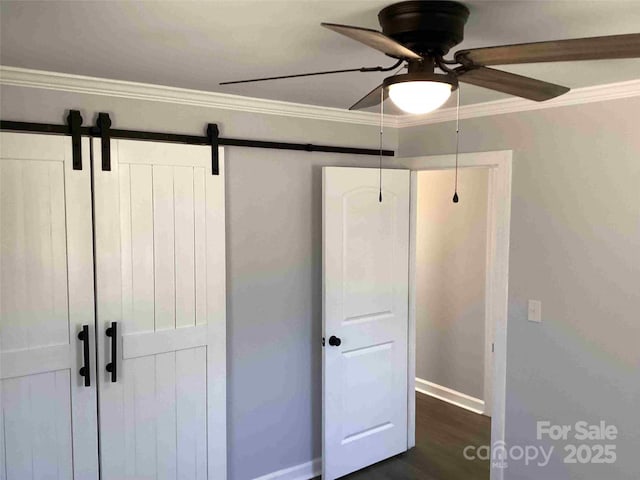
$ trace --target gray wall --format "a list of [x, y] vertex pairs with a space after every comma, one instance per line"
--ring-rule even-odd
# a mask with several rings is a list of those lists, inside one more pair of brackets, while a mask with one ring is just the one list
[[[507, 480], [526, 479], [637, 480], [640, 469], [640, 306], [640, 134], [639, 125], [640, 97], [627, 99], [461, 121], [461, 152], [513, 149], [513, 169], [509, 288], [506, 438], [509, 445], [536, 444], [536, 420], [547, 420], [559, 424], [572, 424], [581, 419], [595, 424], [603, 420], [618, 427], [620, 433], [616, 442], [592, 442], [617, 444], [617, 462], [613, 465], [564, 465], [564, 442], [557, 443], [553, 461], [545, 469], [512, 461], [506, 475]], [[455, 143], [453, 122], [400, 130], [401, 155], [450, 154]], [[543, 324], [527, 322], [527, 299], [542, 299]]]
[[465, 168], [459, 170], [458, 187], [461, 201], [456, 204], [451, 201], [455, 177], [455, 170], [425, 171], [418, 173], [417, 184], [416, 265], [416, 373], [417, 377], [480, 399], [484, 398], [485, 292], [488, 188], [488, 170], [484, 168]]
[[[320, 457], [321, 375], [321, 171], [322, 165], [378, 166], [378, 157], [368, 157], [241, 148], [228, 148], [226, 152], [227, 170], [227, 270], [229, 479], [246, 480]], [[206, 122], [219, 122], [223, 136], [377, 148], [379, 136], [378, 128], [330, 122], [241, 113], [223, 110], [4, 86], [1, 90], [0, 117], [4, 120], [63, 123], [66, 108], [80, 108], [86, 124], [93, 124], [96, 111], [110, 112], [114, 128], [122, 128], [203, 135]], [[395, 149], [397, 134], [388, 128], [384, 147]]]

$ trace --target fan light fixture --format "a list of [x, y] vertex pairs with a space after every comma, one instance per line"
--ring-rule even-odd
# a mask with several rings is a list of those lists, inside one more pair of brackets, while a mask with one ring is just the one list
[[435, 110], [443, 105], [447, 101], [451, 94], [451, 92], [457, 88], [457, 83], [456, 78], [450, 75], [421, 72], [419, 73], [411, 73], [399, 75], [387, 78], [384, 82], [384, 86], [388, 89], [389, 96], [395, 105], [406, 113], [415, 114], [424, 114]]

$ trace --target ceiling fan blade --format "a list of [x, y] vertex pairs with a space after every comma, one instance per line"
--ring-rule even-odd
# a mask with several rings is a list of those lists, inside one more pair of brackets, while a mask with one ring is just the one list
[[[356, 110], [363, 109], [375, 106], [380, 104], [381, 96], [381, 89], [384, 89], [382, 84], [373, 89], [349, 108], [349, 110]], [[388, 91], [385, 87], [383, 95], [385, 101], [388, 97]]]
[[566, 87], [511, 73], [484, 67], [480, 67], [466, 71], [457, 69], [459, 81], [482, 87], [537, 101], [545, 101], [563, 94], [571, 90]]
[[316, 72], [278, 76], [234, 81], [221, 82], [219, 85], [224, 85], [246, 83], [274, 80], [293, 78], [312, 76], [341, 73], [352, 72], [385, 72], [390, 71], [400, 66], [403, 62], [403, 60], [399, 60], [391, 66], [385, 67], [380, 66], [372, 67], [363, 67], [350, 69], [346, 69]]
[[321, 23], [322, 26], [353, 39], [382, 52], [394, 58], [411, 59], [417, 60], [422, 58], [421, 56], [380, 32], [372, 29], [343, 25], [328, 23]]
[[455, 53], [455, 60], [464, 64], [465, 60], [480, 65], [500, 65], [545, 62], [568, 61], [631, 58], [640, 58], [640, 34], [619, 35], [529, 43], [464, 50]]
[[[281, 76], [267, 77], [235, 81], [222, 82], [218, 85], [225, 85], [245, 83], [258, 82], [264, 81], [284, 79], [301, 77], [332, 74], [351, 72], [355, 72], [370, 71], [363, 66], [363, 68], [359, 68], [338, 70], [315, 72], [299, 74], [285, 75]], [[372, 69], [371, 71], [378, 71]]]

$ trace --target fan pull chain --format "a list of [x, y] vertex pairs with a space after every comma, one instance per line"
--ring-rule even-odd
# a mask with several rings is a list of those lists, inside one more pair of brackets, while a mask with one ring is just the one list
[[459, 198], [457, 190], [458, 184], [458, 165], [459, 143], [459, 121], [460, 99], [460, 86], [458, 86], [457, 93], [456, 120], [456, 140], [455, 163], [455, 180], [454, 195], [452, 200], [454, 204], [459, 202]]
[[381, 92], [380, 111], [380, 123], [379, 146], [380, 151], [379, 154], [379, 202], [382, 203], [382, 161], [383, 139], [383, 132], [384, 102], [384, 87], [379, 91]]

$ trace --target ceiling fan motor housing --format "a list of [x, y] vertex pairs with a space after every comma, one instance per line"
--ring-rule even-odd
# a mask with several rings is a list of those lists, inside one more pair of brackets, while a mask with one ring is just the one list
[[384, 34], [388, 36], [421, 55], [434, 56], [443, 56], [454, 46], [460, 43], [464, 37], [464, 28], [470, 12], [467, 7], [461, 3], [450, 1], [430, 1], [410, 0], [390, 5], [379, 12], [378, 17]]

